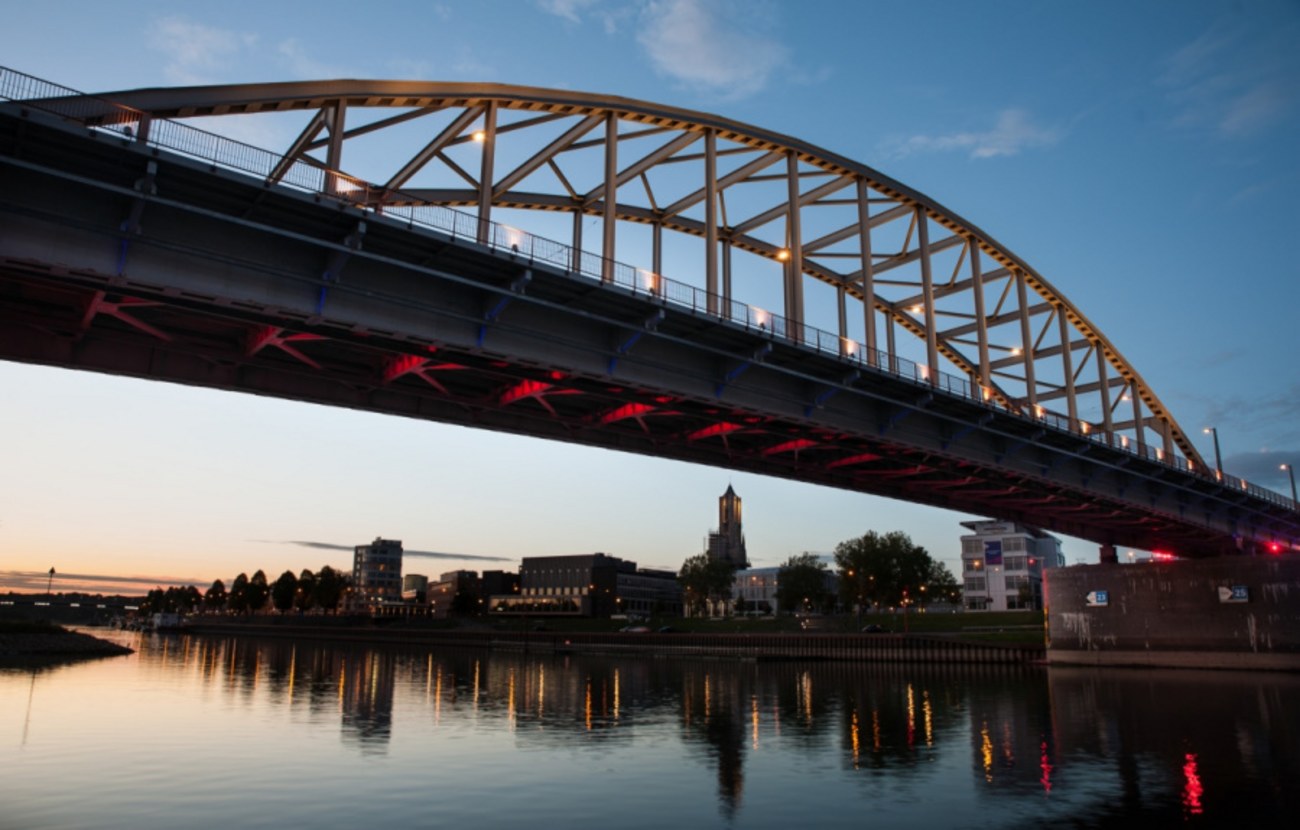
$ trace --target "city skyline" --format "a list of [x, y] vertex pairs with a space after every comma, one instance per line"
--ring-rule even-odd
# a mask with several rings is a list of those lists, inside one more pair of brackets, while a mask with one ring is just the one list
[[[831, 33], [780, 3], [547, 1], [514, 5], [508, 22], [472, 4], [388, 4], [349, 26], [348, 38], [386, 43], [383, 50], [339, 51], [329, 3], [266, 9], [237, 1], [218, 10], [145, 1], [123, 10], [69, 2], [72, 15], [17, 8], [0, 40], [0, 64], [85, 91], [173, 85], [355, 77], [489, 81], [597, 91], [707, 111], [793, 135], [871, 165], [970, 218], [1043, 273], [1092, 319], [1151, 383], [1207, 457], [1214, 454], [1204, 427], [1217, 427], [1226, 471], [1289, 495], [1282, 463], [1300, 463], [1300, 380], [1294, 367], [1296, 270], [1286, 244], [1300, 214], [1287, 195], [1299, 183], [1300, 61], [1289, 46], [1300, 32], [1300, 14], [1292, 3], [1186, 3], [1174, 14], [1106, 2], [1085, 11], [1009, 2], [991, 11], [949, 6], [937, 17], [900, 3], [834, 10], [846, 25]], [[302, 403], [0, 362], [6, 463], [0, 482], [0, 591], [25, 574], [76, 574], [204, 586], [242, 572], [345, 566], [352, 546], [377, 536], [399, 539], [452, 568], [601, 550], [648, 567], [675, 568], [702, 548], [718, 496], [730, 483], [749, 503], [745, 537], [755, 566], [772, 566], [803, 550], [824, 552], [869, 530], [903, 530], [957, 574], [963, 520], [985, 518], [732, 471]], [[202, 125], [256, 144], [282, 145], [273, 125], [230, 120]], [[1066, 538], [1068, 560], [1096, 561], [1096, 545]], [[873, 51], [856, 49], [868, 31], [890, 32]], [[436, 54], [425, 48], [432, 37], [452, 46]], [[898, 59], [910, 49], [923, 50], [927, 60]]]

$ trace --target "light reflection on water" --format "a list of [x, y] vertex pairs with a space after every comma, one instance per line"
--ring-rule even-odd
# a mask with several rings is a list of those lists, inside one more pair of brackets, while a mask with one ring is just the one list
[[295, 642], [120, 634], [139, 650], [136, 655], [54, 667], [0, 669], [0, 827], [195, 827], [445, 825], [460, 821], [486, 827], [836, 826], [1030, 827], [1052, 822], [1096, 827], [1133, 819], [1210, 827], [1239, 817], [1289, 819], [1300, 806], [1300, 678], [1288, 675], [917, 666], [610, 659], [491, 652], [325, 646]]

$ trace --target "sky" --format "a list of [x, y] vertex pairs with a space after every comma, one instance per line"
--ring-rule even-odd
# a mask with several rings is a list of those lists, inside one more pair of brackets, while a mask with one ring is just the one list
[[[796, 137], [874, 167], [967, 218], [1033, 266], [1090, 318], [1144, 376], [1208, 459], [1214, 450], [1202, 427], [1217, 427], [1227, 472], [1289, 494], [1283, 463], [1300, 463], [1300, 275], [1295, 244], [1300, 212], [1300, 2], [858, 2], [743, 0], [478, 0], [474, 2], [79, 2], [10, 6], [0, 37], [0, 65], [88, 92], [160, 86], [349, 78], [499, 82], [607, 93], [709, 112]], [[717, 499], [730, 483], [744, 500], [748, 552], [755, 566], [772, 566], [801, 551], [825, 552], [869, 530], [903, 530], [957, 574], [963, 521], [980, 517], [726, 470], [308, 404], [0, 361], [0, 589], [44, 591], [52, 566], [56, 589], [142, 590], [159, 585], [228, 583], [235, 574], [350, 566], [350, 548], [379, 536], [404, 540], [407, 573], [514, 567], [523, 556], [605, 552], [673, 571], [702, 547], [717, 518]], [[270, 126], [205, 124], [278, 149], [290, 138]], [[1095, 544], [1066, 538], [1067, 561], [1097, 561]]]

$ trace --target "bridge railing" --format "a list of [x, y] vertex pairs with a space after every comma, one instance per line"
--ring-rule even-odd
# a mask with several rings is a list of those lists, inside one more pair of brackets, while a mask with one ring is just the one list
[[402, 194], [298, 158], [287, 164], [280, 154], [175, 121], [154, 118], [141, 111], [0, 66], [0, 99], [49, 112], [92, 128], [295, 189], [332, 198], [407, 224], [482, 243], [493, 249], [552, 266], [580, 278], [599, 281], [696, 314], [702, 314], [834, 358], [863, 371], [885, 373], [1078, 436], [1221, 483], [1268, 502], [1294, 508], [1296, 504], [1279, 493], [1193, 463], [1187, 459], [1107, 432], [1098, 425], [1017, 401], [1003, 399], [964, 376], [950, 374], [835, 334], [655, 273], [447, 207], [431, 205], [402, 205]]

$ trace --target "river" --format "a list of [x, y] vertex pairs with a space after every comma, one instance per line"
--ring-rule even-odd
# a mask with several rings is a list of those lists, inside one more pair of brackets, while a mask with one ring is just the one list
[[541, 827], [587, 828], [1102, 827], [1137, 821], [1152, 826], [1204, 826], [1264, 822], [1285, 827], [1300, 811], [1300, 676], [1280, 674], [825, 663], [814, 664], [584, 657], [383, 647], [333, 647], [316, 643], [120, 632], [106, 635], [138, 649], [131, 656], [49, 666], [0, 668], [0, 828], [226, 828]]

